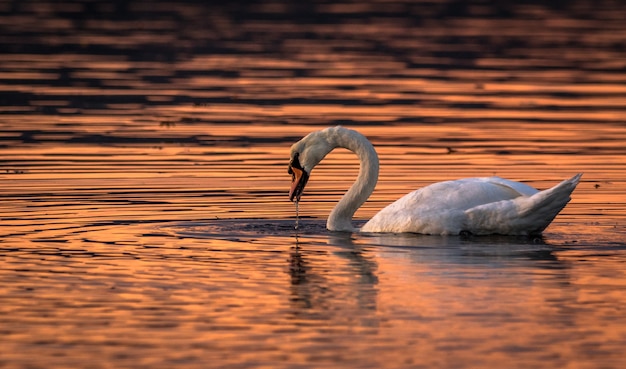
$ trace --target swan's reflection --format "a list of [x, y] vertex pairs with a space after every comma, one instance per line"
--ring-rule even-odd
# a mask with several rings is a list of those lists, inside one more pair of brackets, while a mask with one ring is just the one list
[[[410, 254], [410, 257], [421, 261], [453, 263], [460, 265], [481, 263], [494, 264], [505, 262], [511, 258], [518, 259], [544, 260], [558, 262], [558, 258], [554, 254], [556, 249], [540, 236], [475, 236], [468, 235], [462, 236], [435, 236], [412, 234], [359, 234], [360, 241], [381, 247], [381, 253], [392, 255], [400, 251]], [[393, 248], [391, 254], [385, 251]]]
[[[378, 278], [376, 274], [377, 266], [373, 255], [360, 246], [353, 243], [349, 233], [328, 236], [327, 244], [340, 247], [335, 249], [322, 251], [317, 247], [307, 247], [311, 239], [299, 239], [297, 244], [291, 248], [289, 263], [289, 268], [291, 287], [291, 300], [294, 316], [303, 319], [320, 319], [331, 320], [354, 319], [358, 317], [361, 325], [367, 326], [378, 325], [370, 319], [377, 306], [377, 288]], [[329, 261], [329, 257], [334, 258], [334, 262]]]
[[341, 251], [334, 251], [336, 255], [343, 257], [350, 261], [358, 275], [361, 277], [361, 282], [367, 284], [378, 284], [378, 278], [376, 274], [377, 265], [372, 256], [366, 254], [366, 251], [362, 245], [355, 244], [354, 239], [351, 233], [339, 232], [331, 232], [328, 239], [328, 245], [340, 246], [343, 250]]
[[[463, 299], [492, 301], [488, 291], [496, 291], [500, 300], [508, 301], [518, 288], [536, 288], [535, 282], [552, 293], [550, 297], [557, 303], [545, 302], [558, 311], [568, 311], [560, 302], [575, 300], [575, 289], [571, 289], [568, 263], [557, 258], [559, 250], [540, 238], [514, 237], [447, 237], [404, 234], [363, 234], [340, 232], [327, 232], [323, 234], [306, 234], [291, 248], [289, 262], [291, 314], [295, 320], [323, 320], [341, 325], [346, 324], [378, 329], [380, 310], [396, 309], [413, 312], [419, 308], [433, 309], [435, 317], [439, 317], [437, 311], [447, 311], [449, 302]], [[551, 275], [547, 280], [532, 275]]]

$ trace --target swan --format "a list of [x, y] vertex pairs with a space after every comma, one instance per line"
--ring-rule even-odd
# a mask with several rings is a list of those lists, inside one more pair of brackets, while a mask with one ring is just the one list
[[357, 209], [369, 198], [377, 182], [379, 171], [378, 156], [372, 144], [359, 132], [339, 126], [312, 132], [291, 146], [288, 172], [293, 177], [288, 199], [293, 202], [299, 202], [312, 170], [329, 152], [338, 147], [345, 148], [355, 153], [361, 162], [357, 179], [329, 214], [326, 226], [329, 231], [380, 233], [414, 233], [440, 235], [456, 235], [467, 232], [477, 235], [497, 234], [508, 235], [536, 235], [541, 233], [570, 200], [570, 196], [583, 174], [578, 174], [544, 191], [539, 191], [525, 184], [497, 177], [469, 178], [435, 183], [409, 193], [384, 208], [359, 229], [352, 226], [352, 218]]

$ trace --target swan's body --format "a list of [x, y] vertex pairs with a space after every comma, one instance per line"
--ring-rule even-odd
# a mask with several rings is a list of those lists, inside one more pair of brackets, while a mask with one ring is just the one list
[[[521, 235], [540, 234], [567, 203], [581, 176], [579, 174], [547, 190], [539, 191], [527, 185], [497, 177], [471, 178], [435, 183], [407, 194], [380, 211], [361, 228], [361, 232], [379, 232], [437, 234], [455, 234], [459, 233]], [[332, 231], [360, 231], [352, 226], [352, 218], [357, 209], [364, 203], [374, 190], [378, 177], [379, 163], [377, 154], [370, 142], [361, 133], [338, 126], [311, 133], [292, 146], [289, 172], [294, 176], [289, 198], [298, 202], [311, 171], [329, 152], [338, 147], [346, 148], [356, 153], [360, 160], [360, 170], [356, 181], [331, 212], [327, 221], [327, 228]]]

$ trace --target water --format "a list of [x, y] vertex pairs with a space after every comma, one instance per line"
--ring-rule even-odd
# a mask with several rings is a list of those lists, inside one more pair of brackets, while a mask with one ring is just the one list
[[[0, 368], [172, 368], [295, 368], [302, 367], [415, 368], [534, 367], [621, 368], [626, 360], [626, 294], [625, 159], [626, 33], [621, 5], [613, 2], [577, 1], [548, 5], [538, 2], [497, 3], [396, 1], [367, 3], [347, 1], [331, 2], [233, 2], [218, 7], [192, 1], [166, 2], [0, 1], [0, 197]], [[544, 189], [581, 171], [585, 174], [571, 201], [541, 238], [340, 234], [325, 231], [325, 216], [357, 175], [357, 160], [348, 151], [334, 151], [312, 175], [299, 207], [298, 230], [295, 205], [289, 201], [288, 147], [309, 131], [340, 123], [365, 133], [376, 146], [382, 163], [378, 189], [355, 217], [358, 224], [406, 192], [436, 181], [472, 176], [499, 175]]]
[[296, 232], [299, 228], [299, 218], [300, 220], [299, 211], [299, 201], [297, 200], [294, 202], [295, 206], [296, 218], [294, 230], [295, 228]]

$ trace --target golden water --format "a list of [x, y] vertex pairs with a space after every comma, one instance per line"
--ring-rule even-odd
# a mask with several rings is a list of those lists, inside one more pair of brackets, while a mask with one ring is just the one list
[[[346, 367], [363, 368], [622, 368], [626, 343], [626, 73], [626, 29], [620, 4], [574, 1], [558, 6], [532, 2], [498, 5], [446, 2], [397, 1], [364, 3], [347, 1], [298, 4], [287, 2], [245, 2], [213, 7], [196, 2], [0, 2], [2, 58], [0, 64], [0, 363], [1, 368], [241, 368]], [[433, 182], [463, 177], [498, 175], [544, 189], [581, 171], [585, 174], [571, 201], [541, 238], [477, 237], [473, 238], [396, 235], [369, 236], [328, 233], [324, 228], [326, 215], [357, 175], [358, 161], [349, 151], [336, 150], [313, 173], [297, 210], [289, 200], [288, 147], [310, 131], [339, 123], [361, 131], [376, 145], [381, 161], [379, 184], [371, 199], [355, 214], [357, 224], [407, 192]]]

